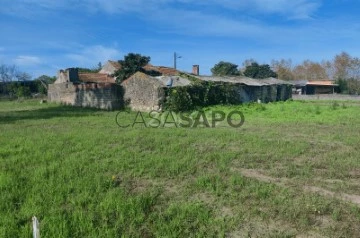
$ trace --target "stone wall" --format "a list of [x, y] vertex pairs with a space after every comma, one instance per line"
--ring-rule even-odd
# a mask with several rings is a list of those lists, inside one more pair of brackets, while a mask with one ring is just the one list
[[123, 90], [121, 86], [115, 84], [103, 83], [74, 84], [72, 83], [59, 83], [55, 84], [50, 84], [48, 91], [48, 100], [52, 102], [56, 102], [74, 106], [91, 107], [102, 109], [111, 110], [119, 109], [123, 107]]
[[68, 68], [70, 69], [63, 70], [59, 70], [57, 76], [57, 80], [53, 83], [57, 84], [71, 82], [77, 82], [79, 81], [78, 70], [77, 68]]
[[258, 86], [254, 86], [240, 85], [242, 86], [238, 86], [236, 90], [236, 94], [240, 96], [236, 99], [240, 102], [238, 103], [256, 102], [260, 100], [265, 103], [270, 102], [281, 101], [285, 101], [291, 98], [292, 94], [291, 87], [287, 85], [274, 85]]
[[114, 74], [117, 69], [109, 62], [107, 62], [102, 68], [99, 72], [100, 73], [112, 75], [110, 74]]
[[237, 85], [235, 95], [237, 95], [236, 101], [239, 101], [239, 103], [249, 102], [252, 101], [252, 97], [251, 92], [250, 93], [246, 86], [242, 85]]
[[290, 85], [284, 84], [282, 85], [277, 85], [277, 101], [285, 101], [292, 98], [292, 86]]
[[67, 70], [62, 70], [58, 71], [57, 76], [57, 80], [53, 83], [58, 84], [63, 83], [70, 82], [69, 75]]
[[[57, 83], [49, 85], [48, 95], [49, 101], [58, 102], [75, 106], [92, 107], [110, 110], [118, 109], [128, 105], [132, 110], [141, 111], [161, 110], [164, 106], [167, 99], [165, 96], [166, 86], [158, 79], [141, 73], [137, 73], [123, 82], [121, 86], [116, 84], [108, 83], [86, 83], [80, 84], [71, 82]], [[284, 84], [273, 84], [258, 86], [253, 86], [241, 84], [228, 83], [224, 83], [220, 86], [225, 86], [230, 89], [229, 93], [233, 95], [230, 103], [241, 104], [239, 103], [255, 102], [260, 100], [264, 103], [278, 101], [284, 101], [291, 98], [291, 86]], [[224, 103], [222, 98], [217, 99], [215, 94], [214, 100], [219, 100], [219, 102], [214, 101], [211, 105], [218, 103]], [[64, 74], [64, 77], [68, 75]]]
[[266, 103], [269, 102], [277, 101], [277, 95], [278, 91], [276, 85], [256, 86], [241, 85], [237, 86], [236, 94], [239, 97], [235, 100], [241, 103], [256, 102], [259, 100]]
[[156, 79], [152, 77], [146, 76], [143, 74], [135, 74], [130, 78], [122, 83], [124, 90], [124, 98], [125, 104], [134, 110], [143, 111], [159, 110], [163, 104], [165, 95], [163, 88], [162, 90], [163, 85]]
[[245, 85], [237, 84], [236, 89], [236, 91], [234, 95], [236, 95], [236, 100], [234, 101], [238, 101], [240, 103], [256, 102], [258, 99], [263, 100], [263, 88], [258, 86], [249, 86]]

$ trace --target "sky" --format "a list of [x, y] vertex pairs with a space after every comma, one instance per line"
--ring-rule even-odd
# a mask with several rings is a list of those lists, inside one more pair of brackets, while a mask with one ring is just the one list
[[200, 64], [200, 74], [211, 74], [210, 69], [221, 60], [241, 65], [244, 60], [251, 58], [262, 64], [270, 64], [272, 59], [291, 59], [294, 65], [307, 59], [318, 61], [329, 59], [344, 51], [355, 57], [360, 57], [360, 17], [357, 12], [360, 7], [360, 1], [356, 0], [211, 0], [204, 1], [194, 0], [38, 0], [0, 0], [0, 64], [16, 65], [19, 70], [27, 72], [34, 77], [44, 75], [55, 76], [58, 70], [71, 67], [82, 67], [93, 68], [100, 62], [104, 63], [108, 60], [119, 60], [129, 53], [138, 53], [151, 57], [151, 64], [173, 67], [174, 51], [182, 58], [177, 59], [177, 69], [190, 72], [193, 64]]

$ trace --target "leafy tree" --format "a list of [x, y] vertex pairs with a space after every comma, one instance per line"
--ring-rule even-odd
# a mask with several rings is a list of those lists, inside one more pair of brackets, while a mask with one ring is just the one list
[[272, 67], [275, 71], [277, 74], [279, 79], [284, 80], [292, 80], [294, 79], [294, 75], [292, 71], [292, 63], [291, 59], [285, 60], [287, 59], [282, 59], [280, 60], [272, 60], [272, 64], [271, 62]]
[[342, 52], [334, 57], [331, 61], [323, 61], [323, 65], [329, 77], [336, 81], [339, 86], [340, 93], [356, 94], [360, 94], [360, 59], [356, 57], [353, 57], [346, 52]]
[[39, 76], [40, 77], [34, 79], [34, 81], [41, 81], [47, 84], [50, 84], [55, 82], [56, 80], [56, 76], [51, 76], [53, 77], [46, 75], [43, 75]]
[[22, 85], [18, 87], [16, 91], [17, 98], [18, 97], [27, 97], [31, 96], [31, 91], [29, 87], [28, 86], [24, 86]]
[[347, 80], [348, 92], [350, 94], [359, 95], [360, 93], [360, 81], [357, 79], [351, 78]]
[[295, 75], [295, 79], [302, 80], [319, 80], [328, 79], [329, 77], [327, 73], [329, 70], [326, 62], [323, 62], [322, 64], [308, 60], [306, 60], [302, 62], [302, 64], [296, 66], [293, 70], [293, 74]]
[[262, 79], [272, 77], [276, 78], [277, 76], [277, 74], [273, 71], [271, 69], [269, 65], [267, 64], [259, 65], [259, 64], [255, 62], [248, 66], [247, 66], [244, 72], [244, 75], [251, 78]]
[[337, 81], [336, 79], [336, 84], [340, 85], [339, 86], [339, 89], [340, 93], [346, 93], [350, 92], [348, 90], [348, 84], [347, 80], [342, 79], [338, 79]]
[[33, 80], [36, 85], [37, 91], [42, 94], [46, 94], [47, 92], [48, 84], [54, 83], [56, 79], [56, 76], [52, 77], [45, 75], [43, 75]]
[[139, 54], [131, 53], [127, 54], [129, 55], [124, 56], [124, 60], [120, 60], [118, 61], [121, 66], [121, 69], [117, 70], [113, 75], [117, 78], [117, 82], [121, 83], [123, 81], [128, 78], [135, 73], [139, 71], [141, 72], [145, 72], [146, 71], [142, 68], [149, 63], [151, 58], [147, 56], [143, 56]]
[[233, 76], [240, 75], [240, 71], [238, 69], [238, 65], [228, 62], [221, 61], [217, 64], [215, 64], [211, 71], [214, 76]]
[[350, 73], [352, 66], [353, 62], [353, 58], [347, 53], [346, 52], [342, 52], [341, 54], [335, 56], [334, 60], [333, 61], [333, 65], [335, 70], [334, 77], [340, 79], [346, 79], [351, 77], [351, 73]]
[[252, 63], [256, 63], [255, 59], [251, 58], [249, 59], [247, 59], [243, 61], [242, 66], [242, 71], [244, 71], [246, 67], [251, 65]]

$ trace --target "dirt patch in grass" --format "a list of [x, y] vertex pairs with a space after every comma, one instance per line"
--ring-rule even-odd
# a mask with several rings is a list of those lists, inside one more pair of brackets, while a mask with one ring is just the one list
[[334, 192], [318, 187], [314, 186], [304, 186], [304, 190], [307, 191], [318, 193], [324, 196], [333, 197], [347, 202], [351, 202], [359, 206], [360, 206], [360, 196], [352, 194], [348, 194], [344, 193], [338, 194]]
[[256, 179], [260, 181], [270, 183], [274, 183], [279, 186], [284, 186], [289, 183], [289, 179], [285, 178], [276, 178], [268, 176], [263, 173], [265, 172], [261, 170], [251, 169], [231, 169], [235, 172], [239, 172], [244, 176], [250, 178]]
[[356, 179], [360, 178], [360, 169], [355, 169], [351, 171], [350, 170], [349, 174], [351, 178], [356, 178]]
[[[290, 186], [298, 186], [295, 184], [290, 179], [284, 178], [274, 178], [263, 174], [263, 172], [258, 170], [252, 169], [236, 169], [234, 170], [239, 172], [244, 176], [250, 178], [256, 179], [260, 181], [269, 183], [273, 183], [279, 186], [285, 187]], [[305, 185], [300, 187], [307, 192], [317, 193], [324, 196], [337, 198], [343, 201], [350, 202], [360, 206], [360, 196], [358, 195], [343, 193], [336, 193], [326, 189], [315, 186], [311, 186]]]
[[190, 200], [205, 202], [203, 203], [207, 204], [213, 204], [215, 202], [215, 198], [213, 194], [206, 192], [202, 192], [204, 193], [197, 193], [192, 196], [191, 196]]
[[[297, 230], [291, 227], [291, 225], [285, 223], [280, 221], [273, 221], [253, 220], [246, 220], [239, 224], [235, 231], [229, 233], [226, 237], [237, 238], [260, 237], [298, 237], [295, 235], [299, 232]], [[320, 236], [303, 236], [306, 237], [322, 237]]]
[[197, 193], [192, 196], [191, 196], [189, 200], [203, 203], [212, 208], [214, 212], [216, 217], [223, 218], [221, 219], [228, 217], [233, 217], [236, 215], [232, 207], [225, 206], [221, 204], [217, 205], [216, 199], [218, 199], [212, 194], [207, 192], [203, 192], [201, 193]]
[[130, 193], [142, 193], [149, 189], [154, 187], [155, 185], [154, 181], [142, 178], [135, 178], [127, 177], [119, 175], [113, 175], [111, 179], [112, 179], [112, 185], [115, 187], [120, 187], [124, 189], [126, 191]]

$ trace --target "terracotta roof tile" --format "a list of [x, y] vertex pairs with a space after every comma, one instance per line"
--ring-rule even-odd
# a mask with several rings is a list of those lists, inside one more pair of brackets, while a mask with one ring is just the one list
[[155, 71], [160, 73], [161, 75], [166, 76], [173, 76], [178, 74], [179, 72], [179, 71], [173, 68], [162, 66], [154, 66], [150, 64], [147, 65], [142, 68], [147, 71]]
[[333, 81], [327, 80], [324, 80], [320, 81], [310, 81], [305, 85], [311, 85], [326, 86], [337, 86]]
[[115, 79], [114, 78], [107, 75], [108, 74], [92, 73], [79, 73], [79, 80], [83, 82], [87, 82], [104, 83], [115, 83]]

